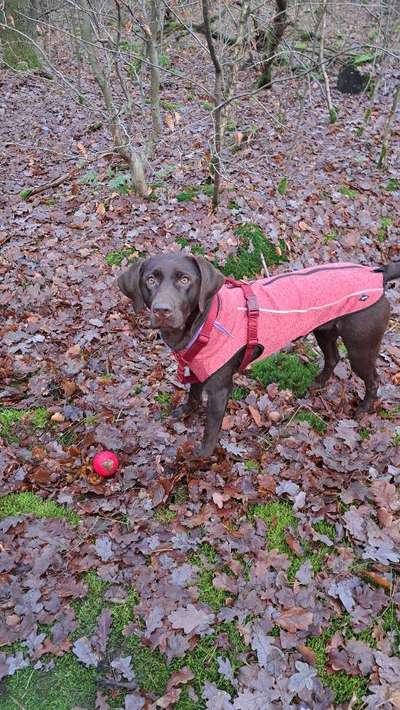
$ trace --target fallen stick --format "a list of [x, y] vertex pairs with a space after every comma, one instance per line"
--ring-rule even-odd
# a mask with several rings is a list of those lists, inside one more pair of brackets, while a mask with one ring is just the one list
[[57, 178], [41, 186], [32, 189], [28, 188], [26, 190], [26, 195], [25, 199], [28, 200], [33, 196], [41, 193], [46, 191], [47, 189], [57, 187], [71, 179], [84, 168], [89, 164], [95, 161], [110, 155], [114, 155], [114, 151], [108, 151], [92, 158], [88, 158], [80, 165], [75, 167], [67, 173], [64, 173]]

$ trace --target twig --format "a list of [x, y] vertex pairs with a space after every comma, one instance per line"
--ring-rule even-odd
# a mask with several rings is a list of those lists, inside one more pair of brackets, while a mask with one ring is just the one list
[[[101, 154], [85, 160], [85, 161], [68, 172], [63, 174], [57, 178], [43, 185], [33, 189], [29, 191], [29, 194], [26, 199], [29, 199], [33, 196], [41, 193], [47, 190], [47, 189], [57, 187], [67, 181], [71, 179], [79, 172], [85, 167], [89, 164], [97, 160], [107, 156], [113, 154], [113, 151], [108, 151]], [[0, 245], [1, 246], [3, 242]]]
[[319, 51], [319, 57], [320, 67], [324, 81], [326, 98], [330, 120], [331, 123], [335, 123], [337, 119], [337, 113], [333, 105], [331, 96], [329, 80], [326, 70], [325, 65], [324, 49], [325, 45], [326, 25], [327, 0], [324, 0], [321, 10], [321, 21], [322, 19], [321, 35]]

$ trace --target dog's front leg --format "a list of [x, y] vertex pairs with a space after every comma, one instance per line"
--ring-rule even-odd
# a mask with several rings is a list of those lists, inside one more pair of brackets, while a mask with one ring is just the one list
[[226, 385], [218, 388], [207, 389], [208, 396], [206, 420], [203, 440], [200, 448], [194, 451], [194, 455], [200, 457], [207, 457], [211, 456], [217, 443], [228, 400], [232, 389], [232, 381], [230, 385]]

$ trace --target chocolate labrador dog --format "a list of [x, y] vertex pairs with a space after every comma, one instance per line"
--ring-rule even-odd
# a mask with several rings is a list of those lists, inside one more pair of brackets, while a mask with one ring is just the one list
[[[207, 395], [206, 423], [202, 444], [193, 454], [199, 457], [208, 457], [214, 452], [233, 382], [234, 373], [253, 360], [277, 351], [285, 344], [312, 331], [324, 355], [324, 365], [315, 382], [318, 387], [326, 384], [340, 358], [336, 342], [339, 335], [346, 346], [352, 370], [365, 382], [365, 399], [360, 403], [359, 411], [370, 411], [377, 396], [378, 380], [375, 366], [380, 344], [389, 319], [389, 304], [383, 293], [387, 282], [400, 277], [400, 261], [378, 269], [352, 264], [331, 264], [288, 273], [250, 283], [250, 293], [242, 293], [243, 282], [226, 283], [225, 277], [203, 257], [178, 255], [174, 253], [138, 260], [118, 278], [119, 289], [132, 301], [135, 312], [149, 308], [152, 327], [159, 329], [164, 342], [172, 349], [178, 361], [181, 381], [191, 383], [188, 402], [176, 411], [182, 415], [199, 409], [204, 391]], [[264, 291], [269, 299], [267, 308], [262, 300]], [[283, 306], [276, 307], [276, 298], [284, 301]], [[210, 339], [214, 332], [216, 339], [212, 346]], [[251, 290], [261, 285], [256, 295]], [[266, 316], [280, 320], [265, 321]], [[236, 339], [236, 329], [242, 334]], [[249, 324], [255, 327], [256, 337]], [[228, 300], [221, 298], [226, 293]]]

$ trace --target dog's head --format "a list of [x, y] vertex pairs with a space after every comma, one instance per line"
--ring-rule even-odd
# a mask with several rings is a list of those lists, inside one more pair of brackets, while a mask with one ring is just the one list
[[119, 276], [118, 285], [122, 292], [132, 300], [135, 311], [139, 311], [146, 306], [150, 309], [152, 327], [177, 330], [183, 329], [189, 317], [197, 311], [203, 314], [210, 300], [221, 287], [225, 277], [202, 256], [183, 256], [176, 254], [166, 254], [138, 260], [126, 271]]

